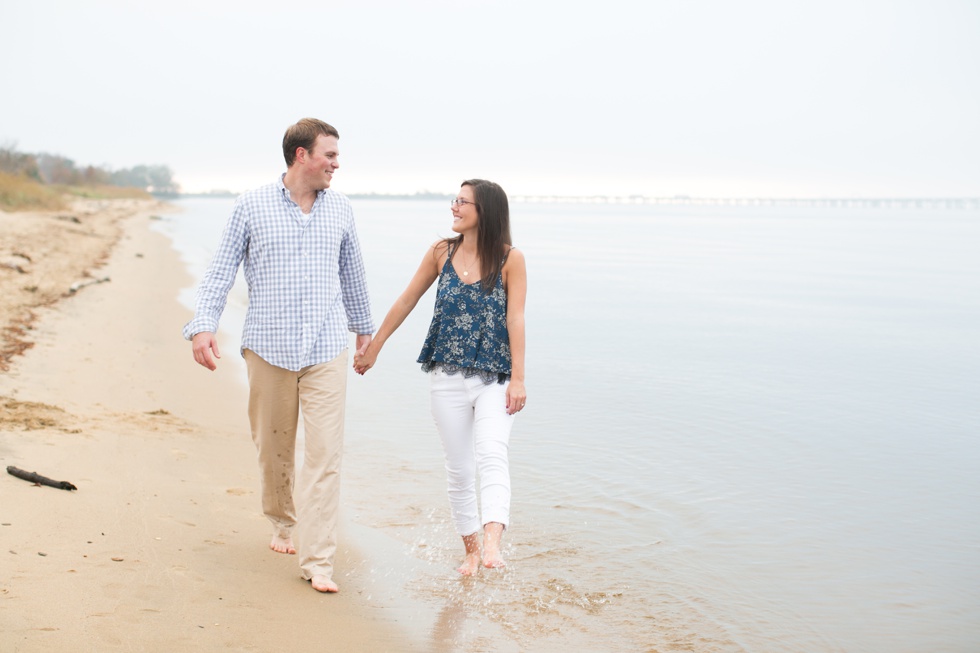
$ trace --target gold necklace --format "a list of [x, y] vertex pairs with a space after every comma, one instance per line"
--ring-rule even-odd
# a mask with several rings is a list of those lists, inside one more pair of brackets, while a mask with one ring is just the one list
[[478, 257], [474, 257], [471, 261], [469, 265], [464, 265], [463, 275], [464, 277], [468, 277], [470, 267], [476, 262], [477, 258]]

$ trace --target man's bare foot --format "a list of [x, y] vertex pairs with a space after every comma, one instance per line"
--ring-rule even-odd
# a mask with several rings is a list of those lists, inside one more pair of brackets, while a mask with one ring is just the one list
[[314, 575], [311, 580], [312, 587], [319, 592], [328, 593], [336, 593], [339, 591], [339, 587], [331, 580], [328, 577], [320, 575]]
[[289, 554], [295, 554], [296, 550], [293, 544], [291, 537], [282, 537], [278, 535], [274, 535], [270, 543], [270, 549], [280, 553]]
[[504, 528], [502, 524], [495, 522], [490, 522], [485, 525], [484, 530], [484, 537], [482, 563], [485, 568], [501, 568], [506, 566], [500, 551], [500, 545]]
[[471, 576], [475, 574], [480, 564], [480, 554], [478, 550], [477, 552], [468, 553], [465, 558], [463, 564], [456, 569], [462, 576]]

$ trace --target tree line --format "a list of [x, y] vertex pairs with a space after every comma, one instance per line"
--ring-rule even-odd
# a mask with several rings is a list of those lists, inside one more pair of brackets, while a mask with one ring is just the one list
[[141, 165], [115, 170], [90, 165], [82, 167], [76, 165], [74, 161], [63, 156], [44, 153], [33, 154], [20, 152], [12, 147], [0, 147], [0, 171], [8, 174], [27, 177], [43, 184], [81, 186], [94, 186], [105, 185], [138, 188], [157, 194], [168, 195], [179, 193], [179, 186], [173, 179], [173, 174], [169, 167], [162, 165]]

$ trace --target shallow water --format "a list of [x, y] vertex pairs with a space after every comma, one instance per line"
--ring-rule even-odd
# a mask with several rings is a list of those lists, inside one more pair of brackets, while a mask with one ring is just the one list
[[[344, 501], [349, 518], [392, 543], [411, 571], [390, 576], [391, 595], [410, 589], [431, 650], [746, 651], [974, 651], [980, 646], [980, 519], [980, 448], [977, 444], [980, 380], [980, 263], [973, 254], [980, 239], [980, 214], [974, 210], [513, 204], [513, 238], [528, 258], [528, 408], [518, 419], [512, 439], [513, 521], [506, 538], [509, 567], [465, 581], [454, 577], [461, 547], [448, 520], [440, 449], [428, 412], [427, 382], [415, 362], [431, 313], [431, 292], [387, 345], [376, 369], [350, 383]], [[404, 287], [431, 241], [449, 233], [449, 202], [354, 201], [377, 321]], [[181, 200], [184, 212], [163, 224], [199, 279], [210, 252], [189, 243], [214, 244], [232, 203], [225, 200]], [[237, 294], [226, 328], [245, 301]]]

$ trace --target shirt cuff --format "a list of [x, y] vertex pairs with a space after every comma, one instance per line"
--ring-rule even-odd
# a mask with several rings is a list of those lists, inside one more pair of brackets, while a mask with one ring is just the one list
[[185, 340], [191, 340], [197, 333], [206, 332], [216, 333], [218, 325], [216, 320], [210, 317], [196, 316], [182, 328], [182, 334]]
[[369, 321], [349, 322], [348, 327], [349, 331], [357, 335], [374, 335], [375, 329], [373, 321], [367, 320]]

